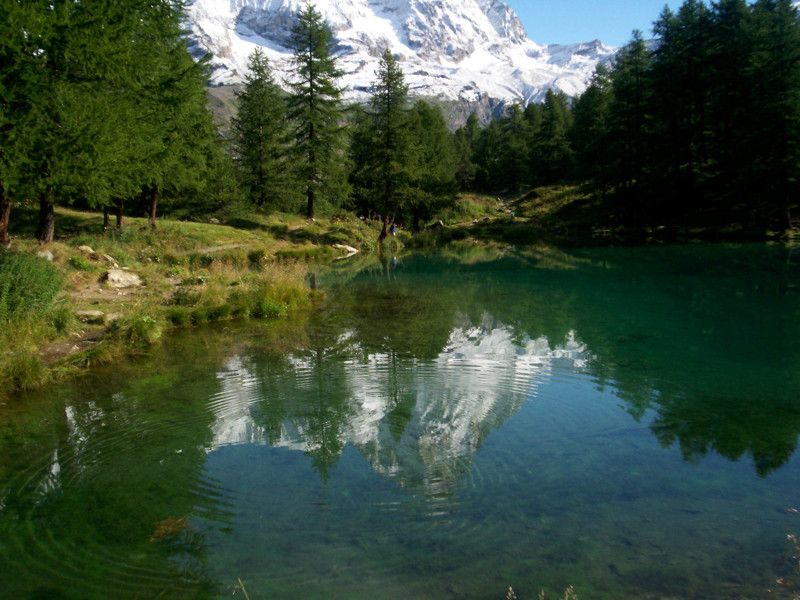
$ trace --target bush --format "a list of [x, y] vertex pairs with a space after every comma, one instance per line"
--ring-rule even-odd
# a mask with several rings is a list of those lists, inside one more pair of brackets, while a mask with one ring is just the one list
[[45, 259], [27, 253], [0, 252], [0, 322], [20, 318], [34, 311], [39, 311], [50, 308], [55, 301], [62, 287], [62, 279], [55, 266]]
[[113, 321], [108, 333], [114, 338], [134, 344], [152, 345], [159, 340], [164, 330], [164, 323], [160, 318], [146, 314], [132, 314]]
[[182, 306], [176, 306], [168, 311], [167, 317], [172, 324], [177, 325], [185, 325], [189, 323], [191, 319], [190, 311], [186, 308]]
[[79, 270], [87, 271], [92, 269], [92, 265], [86, 258], [78, 256], [74, 256], [69, 259], [69, 263], [76, 269]]
[[63, 334], [74, 329], [78, 322], [74, 311], [68, 306], [59, 303], [51, 312], [50, 320], [53, 327], [58, 334]]
[[193, 309], [191, 313], [191, 318], [193, 323], [198, 324], [202, 324], [207, 323], [211, 320], [212, 312], [210, 308], [202, 306]]
[[252, 315], [258, 318], [272, 318], [285, 316], [287, 314], [287, 310], [285, 306], [280, 304], [269, 298], [259, 300]]
[[37, 389], [47, 380], [47, 376], [40, 359], [30, 352], [24, 351], [11, 353], [0, 367], [0, 381], [4, 382], [4, 386], [13, 390], [26, 391]]

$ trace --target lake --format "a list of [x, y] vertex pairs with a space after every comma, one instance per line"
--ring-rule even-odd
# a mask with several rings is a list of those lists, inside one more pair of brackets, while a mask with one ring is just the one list
[[144, 355], [0, 405], [0, 597], [17, 599], [174, 598], [327, 599], [503, 599], [511, 586], [520, 600], [536, 599], [541, 589], [554, 599], [572, 585], [581, 599], [788, 598], [799, 591], [800, 479], [800, 250], [778, 245], [688, 245], [667, 247], [573, 250], [507, 248], [425, 256], [352, 259], [319, 269], [308, 281], [325, 296], [315, 311], [278, 322], [242, 322], [182, 331]]

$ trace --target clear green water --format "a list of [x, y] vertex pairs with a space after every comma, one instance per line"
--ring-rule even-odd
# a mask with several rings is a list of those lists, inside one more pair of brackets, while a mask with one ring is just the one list
[[0, 598], [241, 598], [240, 579], [252, 600], [295, 598], [500, 599], [511, 585], [522, 600], [574, 586], [581, 598], [782, 598], [794, 592], [791, 535], [800, 530], [800, 463], [795, 453], [800, 426], [800, 251], [758, 245], [573, 251], [507, 252], [505, 256], [411, 257], [397, 261], [342, 262], [313, 278], [328, 298], [317, 313], [278, 324], [247, 323], [181, 333], [147, 356], [0, 406]]

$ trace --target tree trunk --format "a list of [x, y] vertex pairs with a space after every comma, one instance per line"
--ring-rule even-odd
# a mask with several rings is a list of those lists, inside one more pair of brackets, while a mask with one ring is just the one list
[[10, 218], [10, 199], [5, 192], [4, 183], [0, 180], [0, 245], [5, 247], [10, 244], [10, 240], [8, 236], [8, 230]]
[[381, 246], [388, 235], [389, 218], [388, 214], [383, 216], [383, 223], [382, 230], [379, 237], [377, 242], [379, 247]]
[[150, 191], [150, 206], [149, 223], [152, 229], [156, 229], [156, 215], [157, 205], [159, 193], [158, 186], [154, 185]]
[[122, 230], [124, 211], [124, 201], [121, 197], [117, 200], [116, 211], [116, 228], [119, 230]]
[[41, 245], [52, 243], [54, 236], [54, 209], [53, 198], [54, 190], [52, 185], [48, 184], [40, 197], [39, 223], [36, 236], [37, 239]]
[[309, 186], [307, 190], [307, 219], [314, 219], [314, 191], [312, 186]]
[[103, 210], [103, 231], [107, 231], [109, 227], [110, 221], [110, 208], [108, 205], [104, 205]]

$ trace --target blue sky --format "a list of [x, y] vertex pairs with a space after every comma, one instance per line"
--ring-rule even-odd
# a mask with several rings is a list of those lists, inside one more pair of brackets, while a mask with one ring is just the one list
[[586, 42], [599, 39], [606, 44], [620, 46], [628, 42], [634, 29], [640, 29], [644, 34], [645, 38], [650, 37], [653, 23], [658, 17], [666, 3], [675, 11], [682, 5], [683, 1], [667, 0], [505, 0], [517, 13], [531, 39], [540, 44]]

